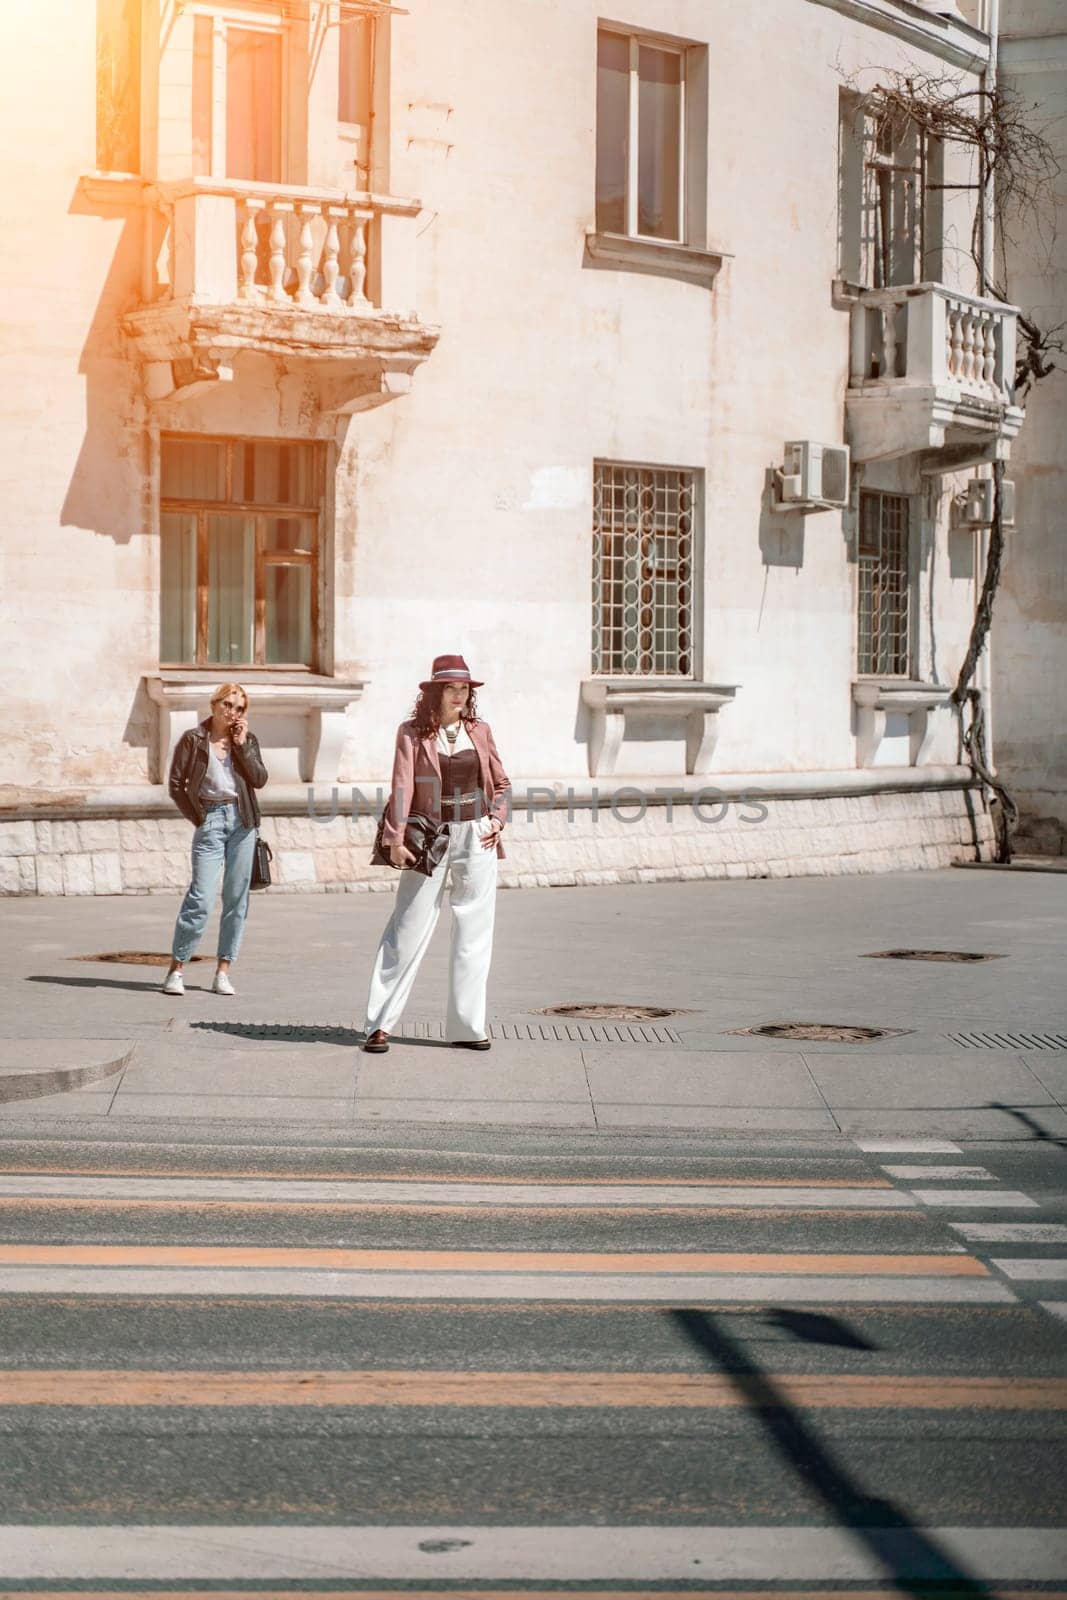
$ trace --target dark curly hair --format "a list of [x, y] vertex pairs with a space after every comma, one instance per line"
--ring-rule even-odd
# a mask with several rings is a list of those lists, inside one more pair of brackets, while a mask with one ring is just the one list
[[[440, 714], [443, 692], [445, 684], [439, 683], [420, 691], [412, 712], [412, 718], [420, 737], [436, 736], [440, 728]], [[466, 703], [461, 712], [461, 720], [467, 724], [478, 722], [476, 691], [471, 687]]]

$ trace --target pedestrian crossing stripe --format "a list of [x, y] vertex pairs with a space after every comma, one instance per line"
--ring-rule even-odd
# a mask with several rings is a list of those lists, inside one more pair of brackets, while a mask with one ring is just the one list
[[769, 1181], [716, 1176], [715, 1181], [639, 1183], [629, 1181], [582, 1184], [524, 1180], [494, 1183], [454, 1180], [269, 1179], [242, 1177], [180, 1177], [150, 1178], [103, 1175], [4, 1175], [0, 1175], [0, 1204], [71, 1200], [128, 1204], [150, 1202], [240, 1203], [250, 1207], [299, 1204], [358, 1208], [449, 1207], [491, 1206], [495, 1208], [709, 1208], [904, 1209], [916, 1203], [884, 1178]]
[[658, 1304], [700, 1307], [741, 1303], [755, 1305], [1006, 1303], [1017, 1299], [1007, 1285], [987, 1277], [857, 1275], [745, 1273], [618, 1273], [363, 1271], [288, 1268], [247, 1269], [189, 1267], [43, 1266], [0, 1267], [0, 1294], [213, 1298], [280, 1297], [309, 1300], [479, 1302]]
[[890, 1571], [896, 1581], [937, 1581], [939, 1593], [951, 1592], [952, 1579], [971, 1593], [975, 1582], [1058, 1583], [1067, 1569], [1067, 1530], [1053, 1528], [946, 1526], [649, 1525], [444, 1525], [219, 1524], [73, 1525], [0, 1525], [0, 1578], [9, 1583], [54, 1578], [89, 1580], [240, 1582], [301, 1579], [325, 1584], [329, 1579], [535, 1581], [687, 1580], [703, 1582], [882, 1582]]

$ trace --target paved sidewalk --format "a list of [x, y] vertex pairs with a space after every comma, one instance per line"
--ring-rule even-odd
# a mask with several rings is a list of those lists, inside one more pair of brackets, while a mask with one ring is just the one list
[[[801, 1138], [909, 1134], [964, 1138], [1067, 1138], [1067, 1008], [1064, 991], [1067, 907], [1062, 876], [948, 871], [858, 878], [726, 881], [504, 892], [499, 898], [496, 955], [490, 993], [494, 1048], [481, 1056], [450, 1049], [438, 1036], [448, 956], [444, 920], [424, 965], [406, 1031], [384, 1058], [357, 1050], [372, 952], [391, 904], [388, 896], [256, 896], [231, 1001], [210, 994], [211, 960], [190, 967], [184, 1001], [160, 995], [161, 968], [74, 960], [111, 951], [166, 951], [178, 897], [7, 900], [0, 909], [3, 948], [0, 1128], [7, 1135], [71, 1118], [133, 1127], [208, 1120], [260, 1128], [273, 1139], [285, 1126], [336, 1130], [418, 1124], [676, 1134], [797, 1135]], [[645, 1004], [670, 1010], [654, 1031], [609, 1039], [589, 1026], [553, 1029], [542, 1008], [577, 1002]], [[876, 1042], [842, 1044], [765, 1039], [732, 1030], [791, 1020], [902, 1030]], [[864, 959], [869, 953], [900, 947], [987, 952], [1001, 959], [969, 964]]]

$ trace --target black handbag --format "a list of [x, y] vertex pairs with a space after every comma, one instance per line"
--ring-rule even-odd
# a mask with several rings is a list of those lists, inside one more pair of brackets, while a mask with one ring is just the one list
[[270, 886], [272, 881], [271, 874], [271, 863], [273, 855], [270, 845], [257, 832], [254, 850], [250, 886], [250, 890], [259, 890]]
[[[404, 844], [415, 858], [407, 864], [406, 868], [430, 877], [447, 853], [450, 825], [413, 812], [408, 818], [405, 827]], [[383, 838], [385, 823], [385, 812], [379, 820], [371, 857], [371, 864], [395, 867]]]

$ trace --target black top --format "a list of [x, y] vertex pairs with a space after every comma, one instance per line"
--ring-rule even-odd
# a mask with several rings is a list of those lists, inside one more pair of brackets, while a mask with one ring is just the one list
[[441, 812], [443, 821], [468, 821], [484, 815], [486, 810], [485, 800], [479, 786], [480, 763], [475, 749], [467, 748], [453, 755], [440, 755], [441, 777]]

